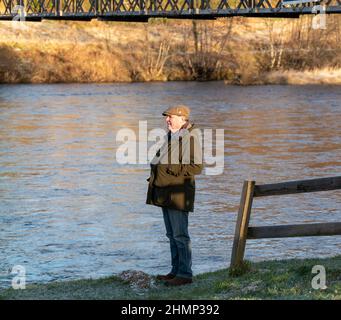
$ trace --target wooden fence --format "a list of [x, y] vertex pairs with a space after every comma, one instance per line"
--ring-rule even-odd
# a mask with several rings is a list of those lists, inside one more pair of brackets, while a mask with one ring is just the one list
[[249, 223], [253, 198], [258, 197], [281, 195], [332, 190], [341, 189], [341, 176], [337, 177], [333, 177], [287, 182], [272, 184], [256, 185], [255, 181], [244, 181], [241, 197], [240, 205], [237, 219], [230, 267], [234, 268], [242, 265], [245, 251], [246, 241], [248, 239], [279, 238], [286, 237], [321, 236], [341, 235], [341, 222], [305, 224], [268, 226], [249, 227]]

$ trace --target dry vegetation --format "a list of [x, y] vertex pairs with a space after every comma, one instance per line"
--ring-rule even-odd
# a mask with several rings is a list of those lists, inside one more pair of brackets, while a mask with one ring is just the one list
[[312, 29], [312, 16], [305, 16], [298, 19], [275, 19], [237, 18], [221, 19], [214, 21], [150, 20], [148, 24], [144, 23], [102, 22], [70, 22], [44, 21], [40, 23], [25, 23], [23, 27], [13, 27], [13, 22], [0, 22], [0, 82], [7, 83], [95, 82], [197, 80], [224, 80], [228, 83], [239, 84], [283, 83], [341, 83], [341, 66], [340, 17], [331, 15], [327, 17], [327, 29]]

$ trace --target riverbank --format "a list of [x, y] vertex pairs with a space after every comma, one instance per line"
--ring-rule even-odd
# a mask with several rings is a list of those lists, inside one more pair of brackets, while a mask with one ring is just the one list
[[341, 84], [341, 62], [340, 16], [329, 15], [327, 22], [327, 29], [312, 29], [312, 17], [302, 16], [298, 19], [269, 19], [237, 17], [212, 21], [201, 21], [152, 19], [147, 23], [103, 22], [98, 21], [84, 22], [56, 21], [27, 22], [16, 25], [12, 22], [0, 22], [0, 83], [82, 83], [168, 81], [200, 81], [223, 80], [228, 84], [248, 85], [259, 84]]
[[[128, 299], [132, 300], [143, 299], [159, 299], [163, 300], [172, 299], [217, 299], [221, 300], [232, 299], [288, 299], [292, 300], [305, 299], [318, 299], [337, 300], [341, 299], [341, 256], [331, 257], [332, 258], [318, 259], [267, 261], [249, 264], [250, 271], [238, 276], [230, 274], [228, 269], [196, 275], [193, 283], [182, 287], [170, 288], [156, 281], [154, 277], [141, 273], [145, 281], [138, 283], [135, 279], [127, 277], [127, 273], [123, 276], [113, 276], [96, 280], [91, 279], [43, 284], [27, 285], [25, 290], [0, 289], [0, 299], [113, 299]], [[312, 274], [312, 268], [316, 265], [324, 266], [326, 273], [326, 289], [312, 289], [312, 283], [322, 284], [319, 279], [313, 277], [321, 275], [319, 271]]]
[[341, 69], [324, 68], [320, 69], [300, 71], [294, 70], [278, 71], [270, 72], [264, 76], [264, 84], [277, 84], [300, 85], [341, 85]]

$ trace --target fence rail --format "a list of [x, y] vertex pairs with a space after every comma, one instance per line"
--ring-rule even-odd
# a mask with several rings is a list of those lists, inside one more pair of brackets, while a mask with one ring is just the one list
[[272, 184], [256, 185], [256, 181], [245, 181], [243, 185], [239, 209], [237, 219], [230, 266], [232, 268], [239, 267], [243, 262], [247, 238], [248, 239], [281, 238], [292, 237], [319, 236], [326, 236], [341, 235], [341, 222], [327, 223], [300, 224], [292, 225], [266, 226], [249, 227], [253, 198], [258, 197], [303, 193], [312, 192], [327, 191], [341, 189], [341, 176], [337, 177], [333, 177], [305, 180], [284, 182], [280, 183]]

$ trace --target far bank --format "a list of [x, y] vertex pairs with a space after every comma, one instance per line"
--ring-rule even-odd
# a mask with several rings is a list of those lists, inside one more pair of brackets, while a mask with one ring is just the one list
[[327, 29], [312, 29], [312, 17], [304, 16], [298, 19], [231, 18], [212, 21], [203, 21], [151, 19], [148, 23], [102, 22], [97, 21], [85, 22], [52, 21], [34, 22], [25, 22], [24, 28], [14, 28], [12, 22], [0, 22], [0, 83], [81, 83], [171, 81], [199, 81], [222, 80], [229, 84], [245, 85], [262, 84], [341, 84], [341, 44], [339, 31], [341, 18], [337, 15], [329, 15], [327, 22]]

